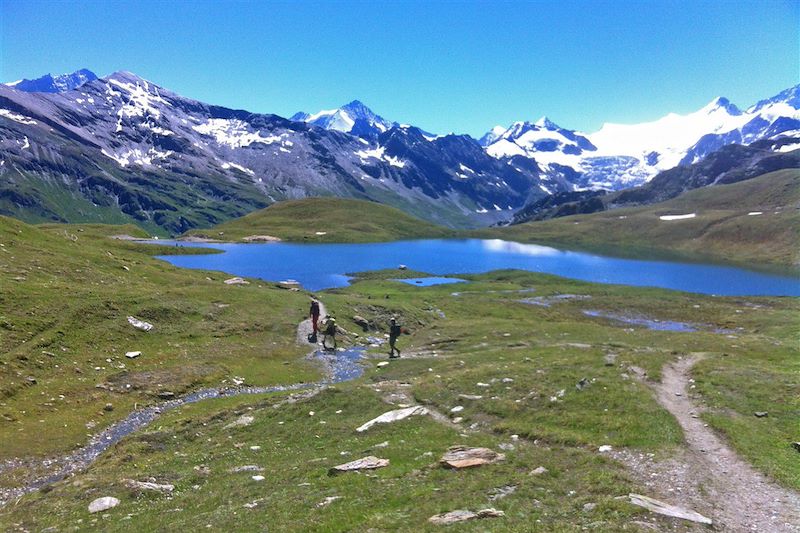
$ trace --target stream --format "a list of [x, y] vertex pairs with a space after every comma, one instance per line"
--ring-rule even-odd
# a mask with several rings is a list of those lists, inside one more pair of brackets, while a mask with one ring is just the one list
[[[98, 434], [93, 436], [86, 445], [67, 455], [54, 459], [45, 459], [41, 464], [54, 471], [37, 479], [22, 487], [0, 488], [0, 507], [12, 500], [61, 480], [71, 474], [87, 468], [106, 450], [127, 436], [147, 426], [166, 412], [185, 405], [209, 399], [309, 389], [352, 380], [357, 378], [364, 372], [359, 362], [363, 357], [365, 347], [351, 347], [337, 353], [327, 353], [318, 349], [308, 356], [311, 360], [320, 362], [325, 367], [327, 378], [316, 382], [301, 383], [279, 386], [255, 387], [230, 387], [201, 389], [182, 397], [162, 402], [155, 405], [135, 410], [125, 418], [113, 424]], [[0, 466], [0, 472], [19, 465], [12, 463]]]

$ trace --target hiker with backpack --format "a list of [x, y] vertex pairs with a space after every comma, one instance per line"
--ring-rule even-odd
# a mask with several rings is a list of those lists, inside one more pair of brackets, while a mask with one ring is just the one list
[[[331, 351], [335, 351], [337, 347], [335, 335], [336, 335], [337, 328], [335, 319], [329, 315], [326, 315], [323, 321], [323, 330], [322, 328], [323, 337], [322, 341], [323, 349]], [[326, 341], [331, 340], [333, 346], [328, 346]]]
[[395, 344], [397, 339], [402, 332], [401, 326], [397, 323], [397, 319], [393, 316], [390, 320], [389, 337], [389, 344], [390, 348], [389, 357], [392, 358], [400, 358], [400, 351]]
[[320, 305], [318, 300], [312, 298], [310, 307], [309, 314], [312, 324], [312, 332], [309, 336], [308, 341], [312, 343], [315, 343], [317, 339], [318, 327], [320, 312]]

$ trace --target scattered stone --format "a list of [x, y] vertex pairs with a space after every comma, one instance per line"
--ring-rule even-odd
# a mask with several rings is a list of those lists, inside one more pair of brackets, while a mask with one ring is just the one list
[[529, 475], [539, 476], [542, 475], [546, 474], [549, 470], [542, 466], [540, 466], [530, 472]]
[[387, 361], [382, 361], [377, 364], [377, 367], [384, 367], [389, 365], [389, 362]]
[[755, 412], [754, 415], [755, 416], [759, 418], [767, 417], [768, 416], [768, 412], [762, 411], [757, 411], [759, 412]]
[[376, 424], [385, 423], [391, 423], [416, 415], [425, 415], [429, 413], [427, 409], [421, 406], [412, 406], [407, 408], [394, 410], [385, 413], [367, 422], [355, 430], [358, 432], [362, 432], [367, 430]]
[[653, 512], [667, 516], [673, 517], [709, 525], [713, 524], [712, 520], [691, 510], [683, 509], [646, 496], [631, 493], [629, 496], [630, 502], [635, 505], [643, 507]]
[[363, 458], [333, 467], [329, 471], [329, 475], [333, 475], [344, 472], [362, 470], [371, 470], [385, 467], [389, 465], [389, 459], [383, 459], [372, 456], [368, 456]]
[[447, 525], [463, 521], [478, 519], [500, 517], [505, 516], [504, 512], [493, 508], [488, 508], [474, 512], [467, 510], [457, 510], [435, 515], [429, 518], [430, 523], [438, 525]]
[[242, 466], [234, 467], [229, 470], [230, 473], [251, 472], [260, 472], [264, 470], [264, 468], [256, 465], [244, 465]]
[[515, 450], [515, 446], [511, 443], [501, 443], [497, 446], [502, 450], [507, 451]]
[[451, 407], [450, 412], [455, 413], [463, 411], [464, 407], [462, 406], [456, 406], [452, 408]]
[[325, 507], [334, 501], [341, 499], [341, 496], [331, 496], [327, 497], [322, 501], [316, 504], [316, 507], [319, 508]]
[[255, 481], [262, 481], [266, 478], [262, 475], [254, 475], [250, 477]]
[[240, 277], [235, 277], [224, 280], [224, 283], [228, 285], [248, 285], [250, 282]]
[[459, 393], [459, 398], [469, 400], [473, 400], [478, 401], [476, 400], [481, 400], [484, 396], [480, 395], [460, 394]]
[[134, 480], [128, 479], [123, 480], [123, 481], [127, 487], [136, 490], [145, 490], [169, 493], [174, 491], [174, 485], [170, 484], [160, 484], [152, 482], [142, 482]]
[[440, 463], [447, 467], [458, 469], [480, 466], [486, 464], [490, 464], [504, 460], [506, 456], [487, 448], [471, 448], [464, 446], [451, 446], [448, 450], [440, 459]]
[[223, 429], [229, 429], [237, 427], [243, 427], [251, 425], [254, 421], [254, 417], [250, 415], [242, 415], [236, 420], [226, 425]]
[[605, 366], [613, 366], [616, 364], [616, 360], [618, 355], [615, 353], [607, 353], [604, 357], [604, 362]]
[[103, 409], [104, 411], [109, 412], [113, 411], [114, 409], [114, 408], [113, 404], [109, 403], [106, 403]]
[[377, 444], [372, 447], [376, 448], [381, 448], [388, 447], [389, 445], [389, 441], [384, 441], [384, 442]]
[[89, 504], [88, 509], [89, 513], [95, 513], [107, 510], [115, 507], [121, 503], [119, 499], [112, 497], [107, 496], [105, 497], [97, 498]]
[[576, 388], [579, 392], [583, 390], [588, 386], [590, 382], [589, 382], [588, 378], [584, 377], [576, 384]]
[[583, 505], [583, 511], [586, 512], [590, 512], [594, 510], [597, 506], [597, 504], [595, 503], [587, 503]]
[[141, 355], [142, 352], [140, 351], [130, 351], [125, 353], [125, 357], [133, 359]]
[[512, 383], [514, 380], [511, 378], [505, 377], [507, 378], [503, 378], [502, 381], [504, 383]]
[[601, 445], [598, 449], [598, 450], [600, 453], [604, 453], [609, 452], [613, 450], [613, 447], [610, 445]]
[[128, 316], [127, 319], [130, 325], [140, 330], [145, 331], [149, 331], [153, 329], [153, 325], [147, 322], [140, 320], [133, 316]]
[[792, 446], [796, 451], [800, 452], [800, 442], [794, 442], [793, 441]]
[[250, 450], [253, 451], [259, 451], [261, 448], [261, 446], [257, 445], [252, 445], [254, 446], [250, 446]]
[[481, 382], [478, 382], [476, 385], [479, 387], [486, 388], [490, 387], [490, 384]]
[[170, 400], [175, 398], [175, 394], [172, 392], [168, 391], [158, 392], [158, 398], [166, 400]]
[[512, 494], [516, 491], [517, 485], [508, 485], [506, 486], [500, 487], [493, 489], [490, 494], [489, 499], [493, 501], [504, 498]]

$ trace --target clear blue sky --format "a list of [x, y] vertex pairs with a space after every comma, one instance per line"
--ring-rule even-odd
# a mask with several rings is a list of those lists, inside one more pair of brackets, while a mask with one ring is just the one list
[[494, 125], [547, 116], [564, 127], [592, 132], [606, 122], [636, 122], [655, 119], [671, 111], [685, 114], [701, 107], [716, 96], [726, 96], [742, 108], [800, 82], [800, 0], [635, 0], [566, 0], [514, 2], [394, 1], [263, 2], [227, 1], [68, 1], [0, 0], [0, 79], [6, 81], [89, 68], [100, 76], [126, 69], [178, 93], [210, 103], [288, 116], [296, 112], [333, 108], [358, 98], [387, 118], [441, 133], [452, 131], [478, 136]]

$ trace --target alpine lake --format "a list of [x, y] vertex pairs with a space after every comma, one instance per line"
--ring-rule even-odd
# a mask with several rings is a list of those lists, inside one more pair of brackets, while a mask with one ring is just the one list
[[[513, 269], [552, 274], [568, 278], [599, 283], [655, 287], [694, 293], [725, 296], [800, 296], [800, 278], [786, 275], [777, 275], [728, 266], [667, 261], [633, 260], [501, 240], [459, 239], [433, 239], [362, 244], [314, 244], [278, 243], [252, 244], [162, 241], [157, 242], [177, 246], [211, 248], [224, 253], [158, 256], [174, 265], [186, 268], [221, 271], [240, 276], [253, 277], [269, 281], [295, 280], [305, 289], [315, 291], [346, 286], [350, 283], [353, 273], [397, 268], [401, 265], [410, 270], [438, 276], [483, 273], [496, 270]], [[442, 281], [421, 279], [416, 284], [425, 286]], [[445, 282], [458, 281], [446, 278]]]

